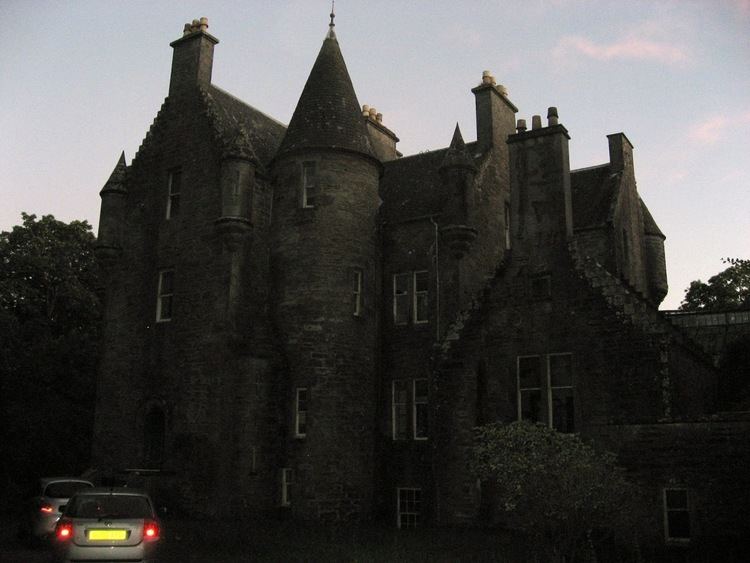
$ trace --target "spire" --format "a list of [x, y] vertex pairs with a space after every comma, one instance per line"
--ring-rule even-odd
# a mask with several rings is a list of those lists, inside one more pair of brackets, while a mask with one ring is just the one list
[[332, 0], [332, 7], [330, 15], [329, 32], [328, 30], [327, 38], [336, 39], [335, 30], [334, 32], [335, 22], [334, 24], [335, 12], [334, 8], [335, 6], [335, 0]]
[[457, 122], [450, 145], [446, 151], [445, 156], [441, 165], [440, 169], [459, 167], [463, 168], [476, 169], [476, 168], [467, 149]]
[[305, 85], [279, 150], [281, 154], [302, 149], [319, 148], [331, 148], [342, 149], [360, 153], [370, 157], [374, 157], [365, 121], [361, 117], [361, 110], [333, 28], [333, 11], [328, 32]]
[[111, 192], [111, 191], [124, 192], [125, 190], [123, 185], [127, 171], [127, 167], [124, 150], [121, 155], [109, 178], [102, 189], [100, 193]]

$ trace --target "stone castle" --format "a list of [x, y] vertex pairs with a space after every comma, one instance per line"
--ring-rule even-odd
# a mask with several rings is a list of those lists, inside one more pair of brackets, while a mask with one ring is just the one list
[[[504, 89], [487, 71], [471, 91], [475, 100], [477, 140], [466, 143], [457, 125], [447, 148], [405, 157], [397, 150], [398, 139], [375, 110], [359, 104], [336, 37], [333, 19], [288, 127], [211, 84], [215, 39], [204, 18], [187, 25], [174, 47], [169, 93], [131, 164], [122, 156], [102, 190], [98, 253], [107, 273], [105, 325], [94, 439], [94, 460], [99, 466], [169, 468], [177, 472], [173, 484], [185, 509], [210, 514], [287, 511], [296, 517], [320, 520], [386, 519], [398, 526], [475, 523], [488, 501], [466, 465], [474, 426], [495, 420], [533, 419], [564, 432], [577, 432], [619, 452], [653, 494], [655, 525], [666, 541], [682, 542], [712, 525], [695, 521], [715, 509], [702, 477], [714, 452], [709, 445], [694, 453], [697, 469], [659, 455], [677, 430], [687, 436], [684, 444], [709, 444], [716, 426], [716, 376], [709, 358], [657, 309], [667, 290], [663, 235], [636, 188], [632, 143], [621, 133], [608, 135], [609, 162], [579, 170], [569, 170], [569, 134], [553, 107], [527, 125]], [[727, 439], [745, 439], [750, 421], [737, 417], [725, 423]], [[654, 450], [648, 464], [638, 465], [643, 448]], [[692, 510], [687, 529], [683, 522], [683, 504]]]

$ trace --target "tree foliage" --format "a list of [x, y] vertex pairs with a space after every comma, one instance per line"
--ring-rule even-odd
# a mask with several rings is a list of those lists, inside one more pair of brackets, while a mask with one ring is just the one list
[[617, 538], [631, 545], [638, 525], [641, 506], [637, 488], [626, 481], [622, 470], [616, 466], [614, 455], [596, 451], [576, 435], [559, 433], [542, 425], [525, 422], [515, 422], [510, 424], [494, 423], [477, 428], [471, 464], [477, 477], [494, 483], [497, 507], [507, 517], [508, 527], [522, 531], [531, 537], [533, 545], [542, 546], [546, 551], [545, 556], [557, 558], [563, 555], [573, 562], [576, 553], [591, 548], [593, 542]]
[[750, 260], [744, 259], [723, 259], [724, 264], [731, 264], [726, 269], [710, 278], [707, 283], [697, 280], [691, 282], [679, 309], [686, 311], [717, 311], [750, 308]]
[[46, 473], [67, 473], [79, 470], [88, 462], [100, 328], [100, 307], [97, 295], [98, 273], [93, 253], [95, 240], [88, 223], [79, 221], [64, 223], [49, 215], [39, 218], [23, 213], [23, 224], [0, 234], [0, 422], [2, 426], [3, 472], [0, 476], [0, 485], [21, 484], [31, 476]]

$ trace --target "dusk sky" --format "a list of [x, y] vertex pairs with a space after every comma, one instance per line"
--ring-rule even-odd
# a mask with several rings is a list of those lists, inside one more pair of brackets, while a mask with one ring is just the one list
[[[406, 155], [447, 146], [457, 121], [467, 142], [476, 138], [472, 88], [480, 82], [483, 70], [491, 70], [526, 120], [554, 105], [570, 134], [571, 167], [576, 169], [608, 162], [607, 133], [624, 132], [635, 147], [635, 168], [639, 191], [665, 235], [670, 292], [661, 308], [677, 308], [691, 279], [706, 279], [725, 268], [721, 257], [750, 257], [750, 0], [608, 1], [581, 0], [469, 1], [384, 1], [336, 0], [336, 33], [360, 103], [375, 106], [384, 116], [383, 123], [400, 137], [399, 150]], [[101, 190], [122, 152], [131, 160], [167, 94], [172, 53], [169, 43], [181, 36], [184, 23], [206, 15], [210, 33], [221, 41], [214, 52], [213, 83], [283, 123], [288, 123], [328, 27], [329, 0], [215, 2], [173, 1], [68, 1], [0, 0], [3, 33], [0, 37], [0, 231], [20, 223], [22, 211], [66, 220], [84, 219], [97, 228]]]

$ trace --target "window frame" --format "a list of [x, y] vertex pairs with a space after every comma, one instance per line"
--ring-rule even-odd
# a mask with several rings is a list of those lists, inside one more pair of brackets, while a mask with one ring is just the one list
[[[158, 323], [171, 321], [174, 313], [174, 278], [175, 270], [171, 268], [160, 270], [158, 274], [157, 291], [156, 316], [156, 322]], [[164, 292], [164, 278], [165, 274], [171, 274], [171, 287], [169, 292]], [[168, 308], [168, 316], [164, 316], [164, 310]], [[169, 303], [168, 307], [163, 306], [165, 302]]]
[[[169, 220], [179, 215], [182, 181], [182, 170], [179, 166], [178, 167], [168, 170], [167, 191], [167, 198], [165, 214], [165, 220]], [[177, 191], [174, 190], [175, 187], [175, 183], [177, 184]], [[175, 178], [179, 178], [177, 182], [175, 182]]]
[[[516, 356], [516, 391], [517, 401], [516, 408], [518, 421], [527, 420], [523, 418], [523, 391], [539, 391], [540, 399], [547, 403], [540, 407], [540, 414], [544, 414], [545, 420], [530, 421], [532, 422], [543, 423], [549, 428], [565, 433], [576, 433], [575, 398], [575, 379], [573, 365], [573, 354], [569, 352], [558, 352], [558, 353], [522, 355]], [[554, 426], [554, 390], [570, 389], [573, 400], [573, 408], [571, 430], [560, 430]], [[521, 360], [535, 357], [539, 363], [540, 370], [539, 387], [521, 387]], [[565, 357], [570, 357], [570, 385], [552, 385], [551, 357]]]
[[294, 473], [292, 468], [286, 467], [281, 469], [281, 491], [280, 506], [285, 507], [291, 506], [292, 499], [290, 489], [294, 482]]
[[363, 295], [363, 268], [353, 268], [351, 271], [351, 276], [350, 280], [352, 283], [352, 292], [353, 316], [358, 317], [362, 317], [364, 312]]
[[[430, 283], [428, 270], [418, 270], [412, 272], [413, 287], [412, 310], [412, 320], [413, 324], [425, 324], [429, 322], [429, 287]], [[423, 274], [424, 274], [426, 279], [426, 289], [418, 291], [417, 286], [417, 276]], [[426, 318], [420, 318], [419, 316], [420, 306], [419, 308], [420, 296], [426, 300]]]
[[[422, 489], [417, 487], [397, 487], [396, 503], [397, 529], [414, 528], [419, 527], [420, 519], [422, 512]], [[405, 498], [402, 504], [402, 494], [410, 493], [415, 497], [411, 499]], [[402, 505], [406, 505], [413, 510], [402, 510]], [[409, 502], [412, 506], [408, 506]], [[407, 517], [405, 522], [404, 517]]]
[[[429, 382], [428, 378], [413, 378], [412, 383], [412, 436], [415, 441], [425, 441], [429, 439]], [[426, 412], [424, 413], [425, 421], [424, 435], [418, 434], [418, 409], [420, 405]], [[417, 382], [424, 382], [425, 388], [424, 400], [417, 401]]]
[[[392, 274], [392, 296], [393, 324], [399, 326], [405, 326], [409, 324], [418, 325], [428, 324], [430, 320], [430, 306], [429, 302], [430, 288], [430, 270], [414, 270], [405, 272], [397, 272]], [[418, 277], [424, 275], [424, 289], [418, 289]], [[424, 317], [420, 316], [421, 304], [424, 304]]]
[[[309, 397], [309, 389], [306, 387], [300, 387], [295, 389], [295, 399], [294, 422], [295, 438], [302, 439], [306, 438], [307, 421]], [[303, 405], [304, 409], [300, 408], [300, 393], [304, 393]], [[300, 431], [300, 426], [303, 426], [303, 432]]]
[[315, 161], [303, 161], [302, 166], [301, 181], [300, 185], [301, 189], [301, 207], [307, 209], [311, 209], [316, 207], [315, 201], [319, 194], [318, 169], [318, 163]]
[[[691, 511], [691, 497], [689, 488], [685, 486], [671, 485], [662, 488], [662, 501], [665, 542], [673, 544], [686, 544], [691, 541], [693, 534], [693, 525]], [[685, 513], [687, 517], [688, 537], [676, 537], [670, 536], [670, 521], [669, 517], [670, 513]], [[685, 508], [680, 507], [676, 508], [668, 506], [668, 492], [685, 492]]]
[[510, 222], [511, 218], [511, 210], [510, 203], [506, 201], [504, 204], [504, 246], [505, 250], [511, 250], [511, 226]]
[[[391, 419], [392, 441], [401, 441], [408, 440], [409, 404], [409, 391], [407, 379], [394, 379], [391, 383], [392, 398], [391, 405], [391, 410], [392, 414]], [[405, 402], [397, 401], [397, 393], [396, 389], [397, 385], [403, 385], [403, 390], [406, 395]], [[398, 408], [400, 405], [401, 409]]]

